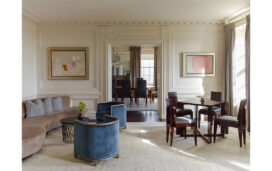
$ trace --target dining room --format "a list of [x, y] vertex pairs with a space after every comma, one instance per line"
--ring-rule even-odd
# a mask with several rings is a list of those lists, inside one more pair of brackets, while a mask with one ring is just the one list
[[159, 69], [157, 60], [158, 56], [158, 47], [154, 45], [142, 45], [134, 46], [124, 45], [120, 46], [112, 46], [112, 97], [113, 101], [121, 101], [127, 105], [128, 121], [159, 121], [158, 110], [158, 67]]

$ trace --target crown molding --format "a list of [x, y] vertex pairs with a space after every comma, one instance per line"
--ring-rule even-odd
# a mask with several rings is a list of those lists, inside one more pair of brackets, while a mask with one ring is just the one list
[[173, 20], [48, 20], [44, 19], [40, 16], [39, 15], [23, 6], [22, 9], [22, 17], [33, 22], [40, 25], [49, 26], [55, 25], [58, 26], [68, 25], [71, 26], [76, 25], [82, 26], [86, 25], [91, 26], [170, 26], [191, 25], [224, 25], [224, 21], [219, 21], [221, 20], [215, 21], [193, 21]]
[[65, 20], [44, 20], [39, 23], [41, 25], [85, 25], [104, 26], [169, 26], [188, 25], [222, 25], [225, 23], [222, 21], [188, 21], [168, 20], [69, 20], [71, 21]]
[[224, 24], [228, 24], [233, 23], [245, 18], [246, 16], [250, 14], [250, 8], [248, 7], [246, 8], [245, 8], [241, 10], [240, 11], [240, 12], [235, 13], [233, 16], [226, 19], [225, 18]]
[[36, 24], [39, 24], [41, 21], [42, 20], [41, 17], [33, 12], [32, 12], [26, 8], [24, 7], [22, 7], [22, 16], [23, 18]]

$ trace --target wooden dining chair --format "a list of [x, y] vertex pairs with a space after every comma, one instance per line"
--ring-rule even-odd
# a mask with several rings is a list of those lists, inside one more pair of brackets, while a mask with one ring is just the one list
[[[219, 92], [211, 91], [211, 95], [210, 99], [216, 101], [221, 101], [222, 99], [222, 92]], [[198, 113], [198, 128], [200, 128], [201, 114], [206, 115], [208, 115], [208, 108], [202, 108], [204, 109], [200, 109]], [[217, 114], [221, 112], [221, 106], [216, 106], [212, 107], [212, 115], [214, 115], [210, 117], [214, 117]], [[208, 124], [209, 126], [209, 123]]]
[[194, 137], [195, 142], [195, 146], [197, 146], [197, 127], [196, 120], [194, 120], [190, 118], [185, 117], [177, 116], [176, 109], [177, 108], [172, 105], [172, 100], [170, 99], [166, 99], [167, 109], [166, 114], [167, 112], [166, 125], [167, 130], [166, 133], [166, 141], [168, 144], [169, 134], [169, 130], [170, 132], [170, 146], [172, 146], [173, 140], [174, 127], [175, 128], [177, 129], [181, 127], [185, 134], [185, 140], [186, 138], [186, 127], [193, 127]]
[[192, 120], [193, 118], [193, 111], [190, 109], [186, 109], [185, 107], [183, 111], [182, 106], [179, 106], [178, 103], [177, 92], [168, 92], [168, 98], [171, 99], [173, 107], [177, 108], [176, 109], [176, 113], [178, 117], [179, 116], [189, 115]]
[[144, 98], [145, 100], [146, 105], [147, 107], [148, 100], [147, 85], [147, 81], [142, 79], [138, 79], [140, 80], [137, 80], [137, 89], [135, 91], [135, 100], [138, 105], [139, 105], [139, 98]]
[[243, 134], [244, 144], [246, 144], [246, 106], [247, 100], [245, 99], [243, 100], [241, 100], [239, 108], [238, 116], [237, 117], [229, 116], [224, 115], [224, 116], [217, 117], [214, 122], [214, 144], [216, 140], [217, 125], [221, 125], [222, 128], [222, 132], [224, 138], [224, 133], [225, 127], [229, 126], [231, 127], [238, 128], [238, 133], [239, 137], [240, 147], [242, 147], [242, 136]]

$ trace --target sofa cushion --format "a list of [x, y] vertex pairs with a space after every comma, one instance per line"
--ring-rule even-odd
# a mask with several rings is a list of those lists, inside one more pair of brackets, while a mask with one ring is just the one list
[[45, 114], [50, 113], [54, 112], [53, 111], [52, 102], [52, 98], [47, 98], [43, 101], [43, 105]]
[[54, 112], [63, 110], [62, 105], [62, 98], [60, 97], [56, 97], [58, 98], [54, 98], [52, 102], [53, 110]]
[[26, 104], [26, 113], [27, 117], [34, 117], [39, 116], [44, 114], [43, 103], [39, 98], [37, 101], [36, 99], [36, 102], [27, 101]]

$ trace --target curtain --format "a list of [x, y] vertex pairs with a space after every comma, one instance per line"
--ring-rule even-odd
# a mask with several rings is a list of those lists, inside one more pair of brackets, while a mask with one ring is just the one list
[[231, 23], [227, 25], [226, 24], [224, 28], [225, 32], [225, 99], [227, 103], [225, 108], [226, 108], [227, 113], [232, 116], [233, 114], [233, 91], [232, 82], [233, 77], [232, 72], [232, 63], [234, 46], [235, 38], [235, 24], [233, 23]]
[[246, 74], [246, 89], [247, 107], [247, 123], [249, 133], [250, 131], [250, 16], [249, 14], [246, 18], [246, 25], [245, 42], [245, 52]]
[[154, 50], [154, 79], [155, 89], [157, 92], [157, 63], [158, 51], [158, 47], [155, 47]]
[[131, 83], [132, 87], [136, 88], [136, 79], [139, 78], [140, 78], [140, 72], [141, 56], [141, 47], [130, 47], [130, 58], [131, 74]]

